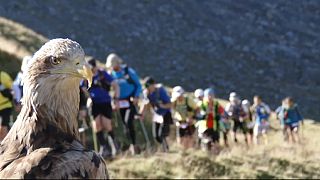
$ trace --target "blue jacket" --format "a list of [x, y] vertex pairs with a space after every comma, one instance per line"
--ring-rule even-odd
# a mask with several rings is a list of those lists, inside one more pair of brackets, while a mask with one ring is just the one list
[[288, 109], [289, 108], [284, 108], [280, 113], [281, 115], [284, 119], [284, 123], [289, 125], [290, 124], [296, 123], [303, 120], [303, 118], [298, 109], [298, 106], [295, 104], [294, 106]]
[[165, 89], [161, 86], [159, 87], [157, 87], [155, 91], [153, 93], [149, 94], [145, 93], [145, 96], [148, 98], [149, 102], [153, 107], [156, 113], [160, 115], [166, 115], [166, 113], [170, 112], [170, 108], [168, 109], [160, 108], [158, 103], [167, 104], [171, 102], [170, 98], [167, 93]]
[[[120, 88], [120, 94], [119, 98], [122, 99], [126, 99], [132, 96], [133, 97], [139, 97], [142, 91], [142, 87], [140, 82], [139, 77], [136, 73], [132, 68], [128, 68], [128, 75], [126, 75], [125, 71], [125, 67], [121, 67], [123, 68], [119, 71], [118, 72], [114, 71], [111, 72], [112, 77], [117, 80], [118, 83]], [[132, 83], [128, 82], [128, 78], [130, 78], [134, 81]]]
[[262, 103], [261, 104], [254, 107], [253, 112], [254, 112], [253, 114], [255, 117], [255, 121], [257, 125], [260, 125], [262, 121], [263, 120], [267, 121], [270, 115], [270, 110], [269, 106], [265, 105], [267, 104]]
[[[111, 75], [109, 75], [106, 71], [102, 70], [98, 70], [98, 72], [93, 76], [92, 87], [90, 87], [89, 92], [93, 103], [106, 103], [111, 102], [111, 98], [109, 94], [109, 90], [102, 86], [108, 86], [110, 87], [114, 79], [113, 79]], [[82, 87], [87, 87], [87, 82], [86, 84], [83, 80], [80, 85]], [[105, 85], [102, 85], [103, 84]]]

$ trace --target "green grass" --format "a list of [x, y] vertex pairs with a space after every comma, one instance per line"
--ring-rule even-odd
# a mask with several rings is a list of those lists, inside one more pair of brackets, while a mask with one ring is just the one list
[[17, 56], [5, 52], [0, 50], [0, 70], [3, 71], [7, 72], [11, 77], [13, 79], [14, 79], [16, 75], [19, 71], [20, 69], [21, 63], [20, 59], [16, 57]]

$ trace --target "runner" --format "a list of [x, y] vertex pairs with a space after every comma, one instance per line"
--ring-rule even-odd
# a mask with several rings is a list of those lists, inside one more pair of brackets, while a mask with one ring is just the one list
[[221, 121], [223, 121], [225, 113], [224, 108], [220, 105], [218, 101], [215, 100], [215, 94], [213, 88], [209, 88], [204, 91], [204, 99], [200, 106], [201, 110], [205, 112], [206, 129], [203, 134], [205, 138], [210, 138], [210, 142], [207, 143], [207, 149], [211, 151], [213, 147], [214, 152], [217, 153], [220, 151], [220, 147], [219, 143], [220, 135], [219, 135], [221, 127]]
[[10, 128], [10, 126], [9, 125], [12, 114], [12, 110], [13, 106], [12, 102], [13, 100], [13, 96], [11, 90], [13, 82], [12, 81], [11, 77], [6, 72], [2, 71], [0, 71], [0, 125], [1, 123], [0, 130], [0, 142], [2, 141], [7, 134]]
[[163, 149], [166, 153], [167, 152], [169, 148], [167, 143], [166, 138], [169, 134], [170, 130], [170, 125], [174, 123], [173, 122], [171, 114], [171, 110], [170, 110], [172, 105], [170, 101], [170, 97], [168, 96], [167, 92], [164, 87], [160, 84], [156, 84], [156, 83], [152, 77], [146, 77], [144, 80], [144, 84], [145, 88], [143, 92], [144, 96], [144, 102], [140, 112], [141, 112], [142, 118], [143, 120], [146, 110], [146, 109], [149, 105], [152, 109], [153, 117], [153, 135], [157, 142], [161, 144], [162, 144]]
[[244, 134], [246, 143], [247, 143], [247, 139], [245, 134], [246, 134], [244, 125], [243, 118], [245, 115], [245, 113], [242, 107], [240, 98], [238, 96], [235, 92], [231, 92], [229, 98], [229, 102], [226, 106], [225, 110], [227, 114], [229, 119], [233, 121], [233, 134], [234, 140], [237, 144], [238, 141], [237, 136], [237, 132], [239, 128], [242, 132]]
[[243, 117], [244, 121], [244, 131], [246, 136], [247, 144], [249, 146], [253, 144], [253, 131], [255, 123], [252, 118], [252, 114], [250, 110], [250, 108], [251, 104], [250, 104], [249, 100], [246, 99], [242, 101], [242, 106], [245, 113], [245, 116]]
[[253, 100], [254, 100], [254, 103], [252, 107], [251, 108], [252, 115], [255, 122], [254, 131], [254, 142], [255, 144], [259, 144], [260, 142], [260, 136], [262, 135], [265, 144], [269, 143], [268, 142], [267, 133], [270, 125], [269, 120], [270, 113], [271, 111], [268, 105], [267, 105], [263, 102], [262, 101], [261, 97], [256, 95]]
[[[204, 124], [198, 121], [204, 120], [205, 113], [203, 110], [202, 112], [200, 108], [198, 108], [197, 109], [195, 113], [194, 119], [197, 121], [195, 125], [198, 134], [197, 138], [197, 148], [200, 148], [201, 146], [201, 141], [203, 134], [202, 129], [203, 129], [201, 125], [203, 125]], [[198, 107], [200, 107], [200, 106], [202, 102], [204, 97], [204, 93], [203, 89], [197, 89], [194, 91], [195, 101]]]
[[137, 113], [136, 107], [138, 104], [139, 97], [142, 91], [142, 87], [140, 82], [139, 77], [135, 71], [131, 68], [124, 64], [122, 59], [116, 54], [112, 53], [107, 58], [106, 62], [106, 66], [111, 72], [112, 77], [117, 80], [120, 87], [119, 105], [120, 109], [120, 113], [122, 121], [126, 128], [124, 130], [128, 138], [131, 142], [129, 149], [132, 154], [136, 154], [136, 138], [134, 124], [134, 118]]
[[185, 149], [187, 149], [193, 147], [194, 142], [193, 141], [193, 135], [195, 131], [194, 120], [194, 113], [197, 108], [197, 106], [193, 99], [186, 94], [184, 90], [181, 86], [177, 86], [173, 88], [172, 97], [171, 102], [172, 100], [173, 108], [173, 117], [176, 122], [177, 132], [177, 142]]
[[275, 111], [277, 120], [279, 120], [280, 125], [283, 135], [284, 142], [285, 141], [289, 140], [288, 139], [288, 134], [285, 128], [284, 117], [284, 113], [281, 113], [284, 109], [286, 106], [286, 98], [282, 100], [282, 102], [281, 106], [278, 107]]
[[280, 113], [280, 116], [282, 116], [284, 120], [285, 128], [286, 132], [287, 130], [288, 138], [289, 142], [292, 143], [300, 142], [300, 138], [298, 132], [300, 126], [300, 122], [302, 126], [303, 124], [303, 117], [302, 117], [298, 108], [298, 105], [294, 103], [294, 101], [291, 97], [287, 97], [285, 100], [285, 106]]
[[[111, 103], [112, 99], [109, 94], [111, 86], [115, 92], [114, 100], [116, 100], [115, 106], [118, 107], [117, 101], [119, 94], [119, 87], [116, 81], [103, 69], [99, 69], [96, 63], [96, 59], [92, 59], [87, 62], [91, 65], [93, 75], [94, 73], [92, 86], [89, 89], [90, 98], [92, 101], [92, 115], [94, 119], [93, 124], [94, 129], [96, 133], [97, 138], [100, 144], [100, 152], [103, 157], [107, 157], [114, 156], [119, 147], [116, 141], [112, 126], [112, 105]], [[105, 138], [104, 133], [105, 129], [112, 140], [111, 149], [109, 149], [108, 144], [108, 140]], [[87, 85], [83, 80], [82, 86], [82, 90], [86, 92]]]

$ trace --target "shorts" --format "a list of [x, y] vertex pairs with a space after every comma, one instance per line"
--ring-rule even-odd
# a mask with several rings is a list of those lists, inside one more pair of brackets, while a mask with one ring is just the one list
[[9, 125], [12, 112], [12, 108], [5, 108], [7, 109], [0, 110], [1, 126], [5, 126], [9, 128]]
[[185, 128], [183, 128], [179, 127], [178, 130], [178, 135], [179, 137], [192, 136], [194, 134], [195, 130], [195, 126], [193, 125], [189, 125]]
[[299, 122], [294, 122], [296, 123], [286, 123], [285, 125], [285, 129], [290, 129], [290, 131], [297, 131], [299, 127]]
[[79, 110], [87, 110], [87, 107], [82, 105], [80, 107], [79, 105]]
[[211, 128], [209, 129], [207, 129], [204, 133], [204, 135], [210, 138], [213, 143], [218, 143], [219, 141], [220, 136], [219, 131], [215, 130]]
[[241, 122], [237, 120], [234, 120], [233, 132], [235, 132], [239, 129], [241, 129], [242, 132], [245, 133], [245, 127], [243, 126], [245, 126], [244, 122]]
[[163, 114], [163, 120], [165, 124], [173, 125], [171, 124], [173, 124], [173, 120], [171, 112], [167, 112], [164, 116]]
[[92, 108], [92, 114], [95, 119], [98, 115], [102, 115], [110, 119], [112, 119], [112, 109], [111, 102], [107, 102], [109, 103], [93, 103]]
[[261, 125], [256, 124], [254, 127], [253, 132], [255, 136], [259, 136], [257, 135], [262, 134], [268, 133], [267, 132], [269, 128], [269, 123], [264, 124], [266, 125], [259, 124]]
[[251, 135], [253, 135], [253, 131], [254, 132], [253, 128], [247, 128], [245, 131], [245, 133], [247, 133]]
[[231, 125], [230, 121], [220, 121], [220, 127], [221, 131], [226, 132], [227, 132], [231, 129]]

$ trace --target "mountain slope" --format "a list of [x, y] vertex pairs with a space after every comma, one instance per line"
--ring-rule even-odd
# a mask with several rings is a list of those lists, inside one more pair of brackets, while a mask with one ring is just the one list
[[110, 52], [117, 52], [131, 65], [135, 67], [141, 76], [152, 74], [160, 81], [171, 86], [181, 84], [188, 90], [215, 85], [219, 97], [227, 98], [229, 92], [235, 90], [244, 98], [250, 98], [256, 94], [262, 95], [272, 108], [276, 108], [284, 96], [290, 95], [297, 99], [305, 116], [317, 119], [320, 114], [319, 92], [320, 88], [319, 70], [320, 66], [320, 40], [319, 36], [320, 28], [320, 1], [315, 0], [305, 1], [296, 0], [262, 1], [251, 0], [243, 1], [221, 0], [214, 1], [208, 0], [199, 1], [187, 0], [182, 1], [144, 0], [115, 0], [103, 1], [99, 0], [85, 1], [71, 0], [67, 1], [42, 1], [28, 0], [24, 2], [15, 0], [11, 1], [1, 1], [0, 10], [0, 15], [17, 21], [50, 38], [67, 37], [77, 40], [81, 43], [87, 54], [93, 55], [103, 60]]

